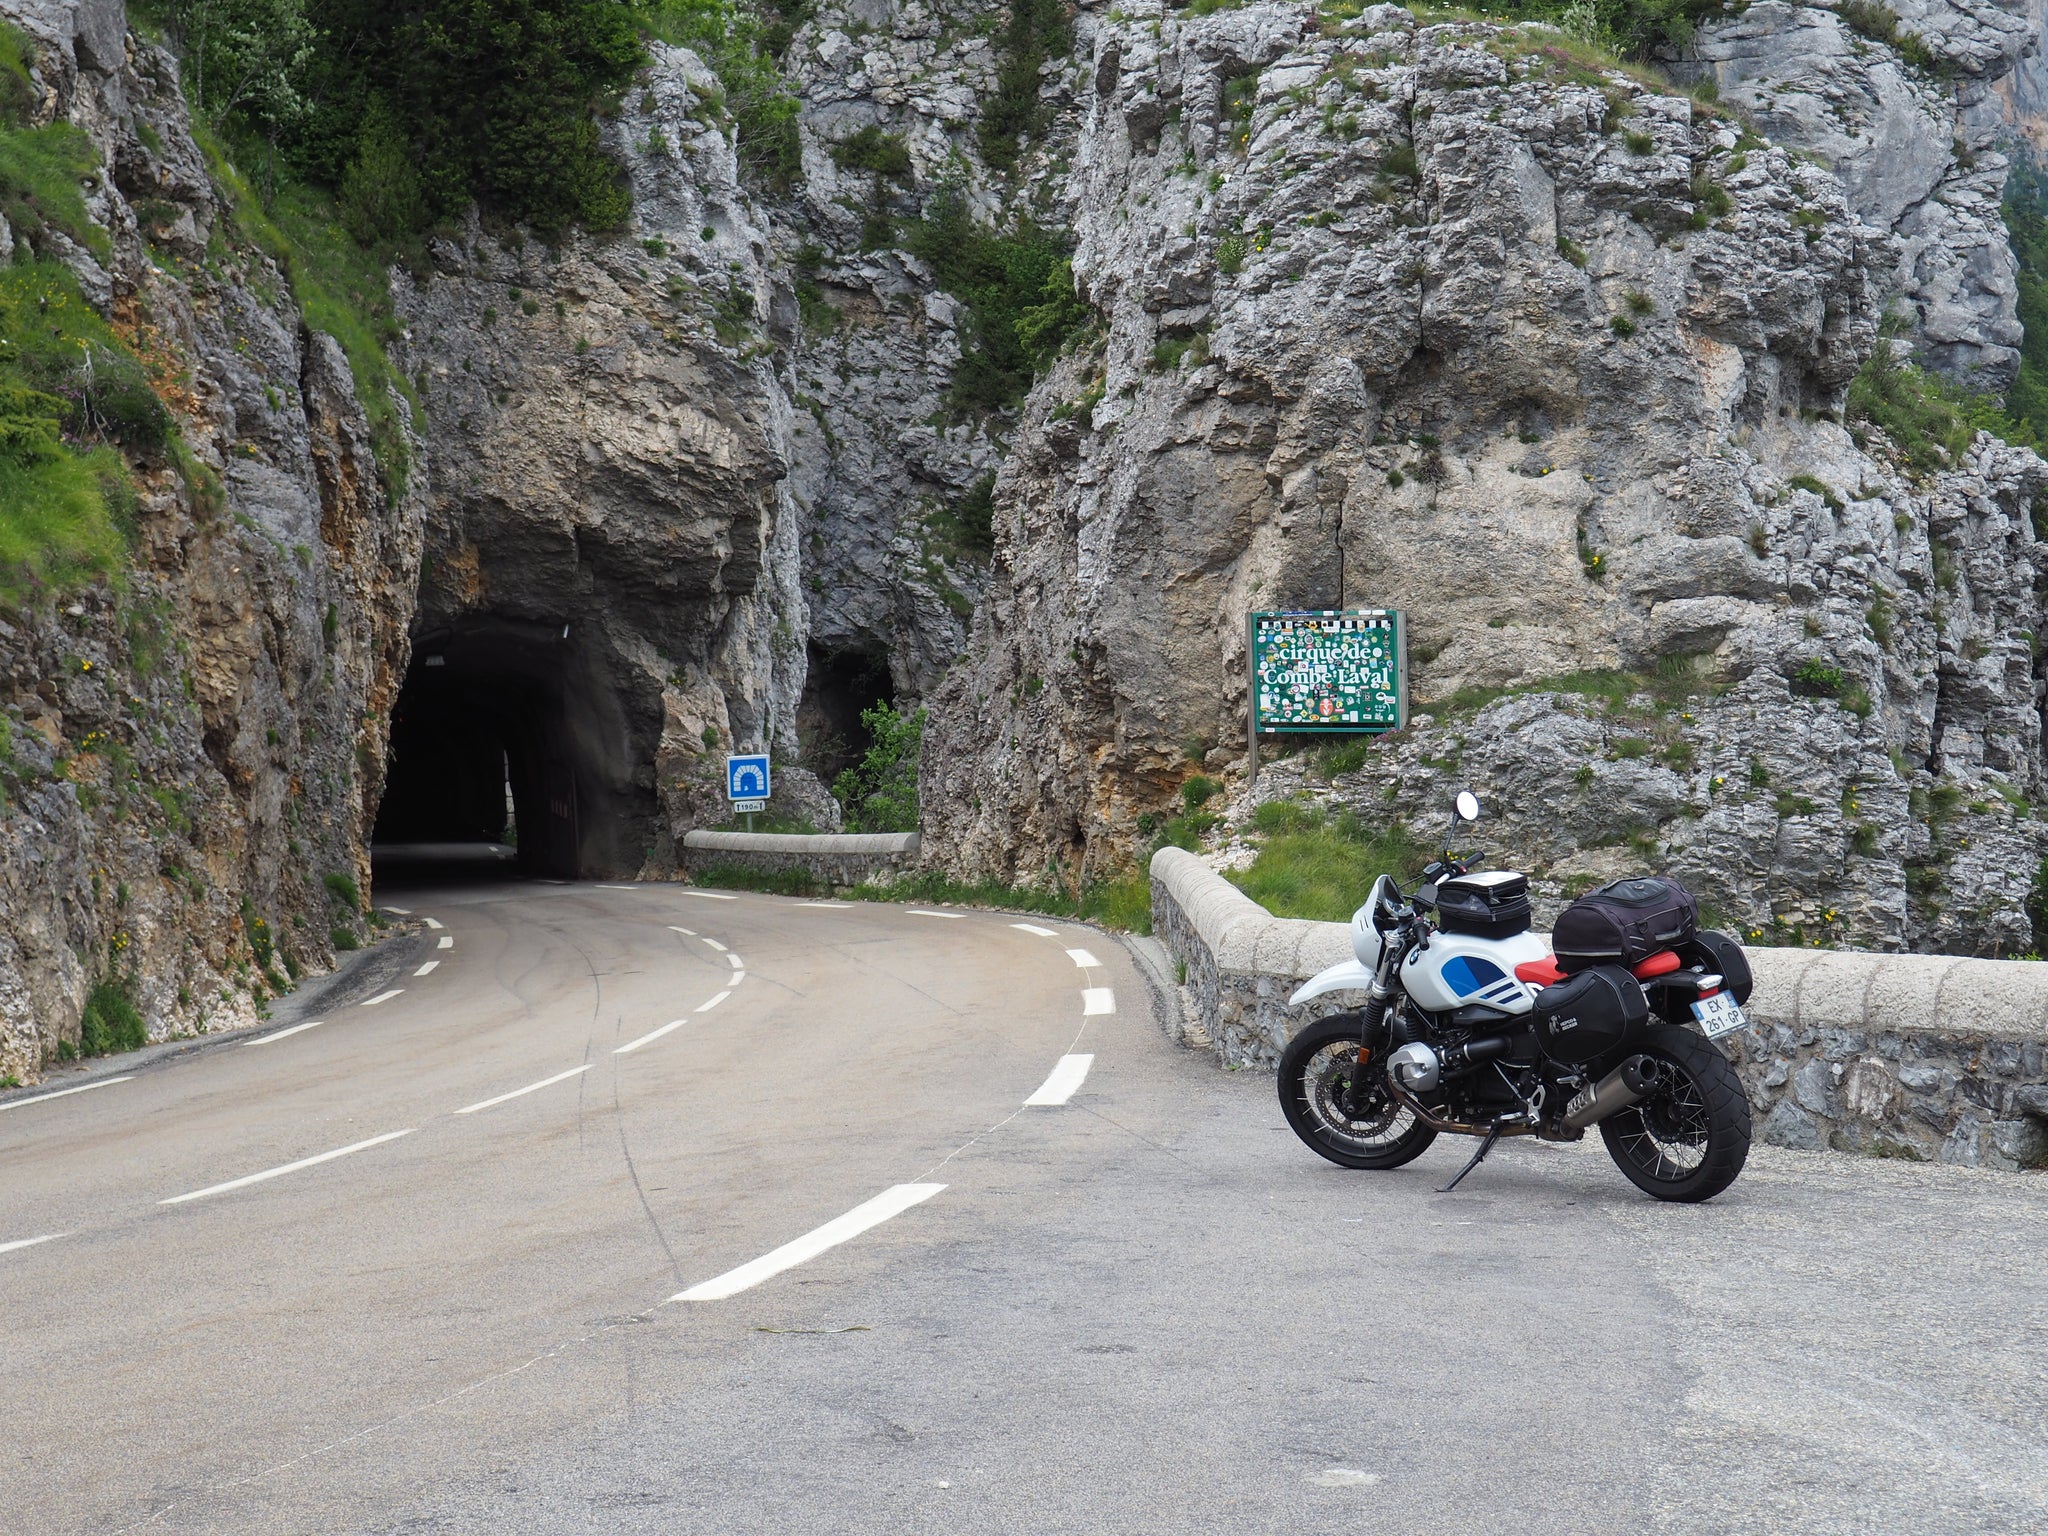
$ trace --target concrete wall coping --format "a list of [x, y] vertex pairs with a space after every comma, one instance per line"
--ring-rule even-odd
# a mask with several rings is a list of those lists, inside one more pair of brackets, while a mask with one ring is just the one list
[[914, 856], [920, 851], [919, 833], [819, 834], [755, 833], [696, 829], [685, 833], [684, 843], [687, 848], [744, 853], [869, 856], [894, 854]]
[[[1759, 947], [1745, 947], [1757, 983], [1749, 1011], [1797, 1027], [1844, 1031], [1906, 1031], [2031, 1040], [2048, 1039], [2048, 962], [1971, 959], [1951, 956]], [[1351, 956], [1347, 924], [1276, 918], [1190, 852], [1170, 846], [1153, 855], [1151, 877], [1174, 900], [1214, 958], [1218, 971], [1300, 981]]]

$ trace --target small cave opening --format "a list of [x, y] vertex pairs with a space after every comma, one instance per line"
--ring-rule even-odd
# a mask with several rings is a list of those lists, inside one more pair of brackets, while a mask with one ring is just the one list
[[806, 681], [796, 714], [802, 761], [829, 786], [845, 769], [859, 763], [872, 743], [872, 735], [861, 719], [861, 712], [880, 703], [894, 704], [895, 692], [886, 653], [879, 649], [856, 646], [838, 647], [814, 644], [809, 649]]
[[491, 870], [563, 878], [632, 875], [656, 817], [651, 775], [632, 771], [637, 758], [624, 707], [599, 663], [563, 623], [476, 617], [420, 635], [392, 716], [385, 785], [373, 834], [373, 858], [381, 875], [475, 875]]

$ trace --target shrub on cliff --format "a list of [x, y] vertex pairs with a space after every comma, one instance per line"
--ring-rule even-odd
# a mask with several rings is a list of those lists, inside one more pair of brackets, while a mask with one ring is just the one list
[[870, 735], [870, 744], [860, 763], [838, 775], [832, 790], [844, 808], [846, 830], [853, 832], [907, 832], [919, 830], [918, 770], [926, 711], [900, 712], [891, 703], [883, 702], [861, 712], [862, 723]]

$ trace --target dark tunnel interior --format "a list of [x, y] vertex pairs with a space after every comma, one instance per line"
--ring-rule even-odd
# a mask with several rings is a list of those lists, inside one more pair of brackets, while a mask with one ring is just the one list
[[492, 844], [511, 845], [515, 853], [502, 861], [524, 874], [568, 878], [631, 874], [654, 816], [651, 778], [642, 788], [632, 770], [630, 731], [614, 693], [565, 624], [482, 619], [420, 635], [392, 720], [386, 781], [373, 838], [380, 866], [451, 864]]
[[859, 762], [871, 743], [871, 734], [861, 719], [861, 712], [877, 704], [893, 702], [894, 692], [887, 656], [880, 650], [827, 647], [813, 644], [809, 652], [806, 685], [798, 707], [797, 728], [805, 759], [829, 785], [840, 771]]

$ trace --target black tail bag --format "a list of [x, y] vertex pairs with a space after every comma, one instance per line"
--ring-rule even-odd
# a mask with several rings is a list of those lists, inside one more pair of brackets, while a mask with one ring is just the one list
[[1582, 896], [1560, 915], [1553, 929], [1553, 947], [1559, 967], [1569, 975], [1599, 964], [1632, 967], [1659, 951], [1679, 948], [1695, 941], [1699, 916], [1695, 899], [1677, 881], [1653, 875], [1614, 881]]
[[1699, 965], [1709, 972], [1721, 974], [1724, 986], [1739, 1006], [1747, 1004], [1753, 990], [1752, 973], [1743, 948], [1735, 939], [1716, 930], [1699, 930], [1691, 944], [1681, 949], [1681, 958], [1689, 965]]

